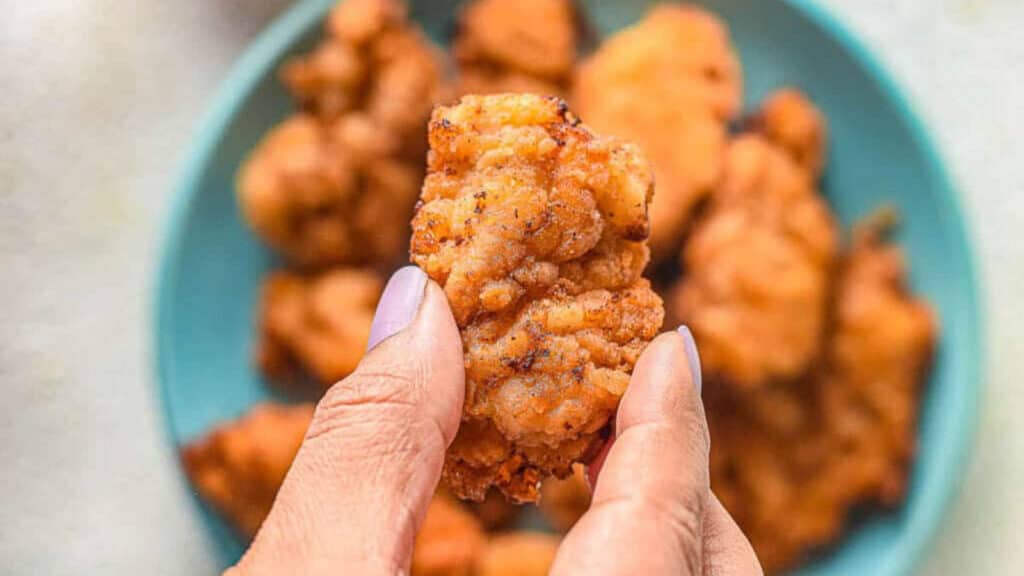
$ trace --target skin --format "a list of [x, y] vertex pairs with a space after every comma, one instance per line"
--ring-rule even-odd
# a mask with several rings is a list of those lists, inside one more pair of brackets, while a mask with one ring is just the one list
[[[264, 525], [238, 565], [225, 572], [230, 576], [270, 574], [336, 574], [339, 567], [356, 574], [407, 574], [415, 536], [439, 479], [446, 449], [457, 432], [464, 394], [461, 339], [442, 289], [430, 281], [413, 322], [369, 351], [355, 372], [331, 388], [319, 404], [311, 426]], [[708, 483], [708, 434], [701, 401], [691, 378], [682, 336], [671, 332], [656, 339], [640, 359], [617, 415], [617, 434], [598, 463], [593, 506], [565, 538], [556, 558], [552, 574], [670, 574], [735, 575], [762, 574], [751, 547], [710, 491]]]

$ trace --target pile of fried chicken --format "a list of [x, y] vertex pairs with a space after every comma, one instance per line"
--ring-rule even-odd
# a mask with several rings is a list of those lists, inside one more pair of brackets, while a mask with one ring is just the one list
[[[932, 307], [909, 292], [904, 255], [885, 238], [896, 220], [883, 210], [843, 233], [819, 187], [828, 157], [826, 119], [804, 93], [783, 87], [742, 115], [742, 70], [725, 25], [712, 14], [690, 5], [662, 4], [584, 54], [585, 17], [571, 0], [473, 0], [461, 8], [449, 52], [435, 46], [409, 17], [402, 0], [345, 0], [330, 11], [319, 45], [282, 65], [279, 76], [294, 98], [295, 112], [264, 136], [238, 171], [239, 207], [252, 231], [288, 263], [266, 276], [259, 305], [254, 360], [269, 382], [306, 403], [264, 403], [181, 448], [185, 467], [198, 492], [247, 539], [257, 531], [304, 436], [313, 411], [309, 401], [351, 372], [362, 357], [385, 276], [410, 259], [444, 288], [463, 337], [468, 386], [462, 426], [446, 458], [443, 480], [416, 542], [412, 575], [546, 575], [560, 537], [590, 505], [584, 465], [600, 446], [640, 351], [664, 326], [689, 325], [699, 346], [712, 444], [712, 488], [751, 541], [767, 573], [779, 573], [841, 537], [852, 509], [900, 505], [915, 451], [916, 414], [939, 333]], [[552, 531], [517, 531], [517, 518], [535, 502]]]

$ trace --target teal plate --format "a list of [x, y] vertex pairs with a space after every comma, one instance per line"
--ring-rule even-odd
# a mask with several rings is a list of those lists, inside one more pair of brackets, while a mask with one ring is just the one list
[[[784, 83], [802, 89], [822, 108], [830, 123], [831, 149], [824, 191], [845, 225], [883, 204], [893, 204], [906, 217], [897, 238], [910, 256], [913, 288], [936, 306], [942, 322], [942, 341], [921, 411], [919, 451], [906, 504], [896, 511], [868, 514], [835, 549], [824, 552], [798, 573], [819, 575], [906, 574], [916, 565], [937, 529], [962, 475], [975, 426], [982, 378], [982, 321], [972, 256], [957, 195], [928, 136], [900, 92], [870, 54], [841, 25], [809, 1], [711, 0], [703, 2], [727, 22], [743, 63], [747, 107]], [[223, 419], [235, 417], [269, 394], [249, 361], [259, 280], [275, 261], [241, 222], [234, 199], [233, 177], [245, 154], [264, 132], [287, 115], [291, 104], [274, 71], [283, 58], [309, 48], [319, 34], [320, 22], [334, 0], [306, 0], [296, 4], [260, 35], [230, 73], [199, 130], [179, 180], [167, 228], [157, 292], [155, 332], [162, 397], [171, 438], [176, 448]], [[594, 27], [605, 34], [638, 19], [651, 3], [639, 1], [583, 1]], [[456, 1], [414, 1], [413, 15], [436, 41], [451, 27]], [[197, 503], [209, 526], [211, 547], [226, 566], [240, 555], [242, 547], [218, 518]]]

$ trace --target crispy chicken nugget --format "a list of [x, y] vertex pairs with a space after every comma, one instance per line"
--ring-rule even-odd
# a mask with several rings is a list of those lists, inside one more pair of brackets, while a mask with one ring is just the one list
[[596, 136], [580, 124], [561, 100], [530, 95], [466, 96], [458, 106], [436, 109], [430, 125], [431, 154], [420, 208], [413, 221], [412, 259], [445, 289], [464, 340], [467, 390], [461, 429], [447, 456], [444, 476], [458, 497], [480, 500], [490, 485], [497, 485], [512, 501], [536, 501], [538, 481], [549, 475], [567, 476], [572, 463], [588, 455], [627, 385], [630, 372], [643, 347], [655, 336], [663, 317], [661, 300], [640, 275], [648, 256], [643, 241], [647, 234], [646, 206], [652, 191], [650, 171], [635, 147]]
[[875, 232], [860, 235], [842, 269], [835, 306], [836, 328], [829, 340], [825, 366], [804, 380], [741, 391], [721, 389], [721, 396], [709, 400], [709, 419], [713, 440], [711, 467], [713, 488], [752, 542], [767, 573], [774, 573], [797, 564], [808, 552], [839, 537], [851, 509], [867, 503], [895, 505], [902, 499], [914, 450], [916, 418], [920, 390], [932, 358], [938, 326], [930, 307], [906, 292], [904, 259], [898, 249], [883, 243]]
[[185, 446], [180, 453], [187, 475], [198, 493], [232, 524], [241, 534], [249, 538], [253, 537], [269, 512], [277, 492], [301, 444], [312, 417], [313, 407], [310, 403], [291, 406], [267, 403], [258, 405], [236, 421], [223, 424], [207, 435]]
[[502, 534], [492, 537], [486, 546], [478, 564], [477, 576], [544, 576], [548, 574], [555, 557], [560, 540], [556, 535], [538, 532], [521, 531]]
[[727, 150], [722, 178], [713, 195], [707, 215], [698, 223], [682, 254], [684, 277], [672, 295], [674, 314], [692, 329], [700, 347], [704, 373], [742, 387], [756, 387], [774, 380], [798, 377], [817, 359], [826, 324], [830, 283], [837, 243], [837, 226], [826, 203], [815, 191], [811, 175], [794, 162], [783, 147], [761, 135], [754, 133], [736, 137]]
[[546, 95], [563, 95], [569, 83], [575, 61], [577, 39], [575, 10], [571, 0], [476, 0], [465, 7], [460, 14], [459, 27], [452, 50], [460, 70], [458, 94], [492, 94], [508, 92], [522, 92]]
[[269, 377], [286, 378], [294, 376], [296, 367], [312, 375], [324, 390], [353, 371], [364, 354], [377, 302], [382, 291], [382, 282], [375, 272], [362, 269], [337, 269], [311, 276], [282, 271], [272, 273], [264, 282], [260, 304], [259, 321], [260, 334], [256, 357], [258, 365]]
[[653, 8], [642, 21], [613, 35], [577, 71], [574, 86], [574, 101], [582, 118], [596, 129], [638, 143], [653, 164], [658, 190], [651, 207], [651, 246], [656, 259], [668, 256], [681, 239], [694, 207], [711, 189], [718, 177], [727, 139], [726, 123], [739, 112], [741, 95], [741, 72], [726, 29], [714, 16], [696, 7], [664, 4]]
[[475, 568], [485, 547], [485, 537], [482, 526], [463, 506], [449, 497], [442, 495], [435, 495], [428, 508], [424, 521], [416, 538], [411, 565], [411, 576], [473, 576]]

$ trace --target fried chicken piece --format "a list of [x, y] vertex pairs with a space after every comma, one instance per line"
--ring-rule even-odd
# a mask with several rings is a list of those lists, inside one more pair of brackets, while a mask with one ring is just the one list
[[485, 547], [485, 538], [483, 530], [479, 522], [457, 502], [444, 495], [435, 495], [428, 508], [424, 521], [416, 538], [411, 564], [411, 576], [474, 576], [475, 567]]
[[312, 417], [314, 407], [310, 404], [288, 405], [265, 403], [256, 406], [238, 420], [221, 425], [209, 434], [183, 447], [181, 457], [187, 475], [198, 493], [232, 524], [246, 538], [253, 537], [269, 512], [277, 492], [302, 442]]
[[617, 405], [638, 355], [659, 329], [663, 315], [661, 300], [640, 275], [646, 261], [647, 205], [652, 191], [651, 174], [635, 147], [599, 137], [580, 124], [560, 99], [531, 95], [465, 96], [459, 105], [436, 109], [430, 125], [431, 153], [420, 208], [413, 221], [412, 259], [444, 288], [463, 337], [467, 388], [461, 429], [447, 456], [444, 477], [459, 498], [479, 500], [493, 484], [516, 502], [537, 500], [539, 481], [550, 475], [569, 475], [571, 464], [586, 457], [600, 441], [600, 432]]
[[339, 264], [395, 261], [401, 253], [407, 232], [400, 215], [411, 213], [422, 177], [421, 168], [411, 162], [395, 158], [386, 147], [372, 141], [379, 135], [365, 117], [353, 115], [337, 121], [333, 128], [326, 127], [312, 116], [301, 114], [289, 119], [275, 128], [263, 139], [243, 165], [238, 176], [238, 192], [240, 205], [247, 222], [269, 245], [300, 267], [320, 267]]
[[293, 59], [282, 67], [282, 77], [304, 110], [268, 132], [240, 169], [237, 184], [240, 204], [248, 224], [270, 245], [298, 266], [320, 268], [332, 265], [396, 262], [403, 254], [408, 235], [405, 215], [411, 215], [422, 179], [426, 124], [432, 106], [446, 98], [439, 53], [406, 18], [404, 4], [396, 0], [348, 0], [335, 7], [329, 16], [327, 37], [310, 53]]
[[361, 269], [334, 269], [311, 277], [284, 271], [274, 272], [264, 281], [259, 312], [259, 342], [256, 355], [257, 363], [266, 375], [279, 379], [293, 376], [297, 367], [313, 376], [324, 390], [353, 371], [365, 352], [376, 305], [383, 288], [377, 273]]
[[651, 207], [651, 245], [655, 259], [666, 258], [679, 243], [696, 204], [709, 193], [719, 175], [727, 139], [727, 122], [738, 113], [741, 102], [741, 70], [724, 26], [714, 16], [694, 6], [663, 4], [652, 9], [642, 21], [611, 36], [578, 69], [574, 86], [574, 101], [582, 118], [595, 129], [638, 143], [653, 164], [658, 190]]
[[573, 469], [573, 474], [563, 479], [551, 478], [544, 481], [541, 488], [541, 498], [537, 505], [545, 519], [558, 531], [564, 533], [568, 531], [590, 507], [591, 499], [591, 491], [586, 476], [586, 468], [581, 464], [574, 464]]
[[810, 175], [794, 162], [783, 147], [761, 135], [755, 133], [738, 136], [727, 149], [722, 178], [711, 199], [707, 214], [697, 225], [682, 254], [684, 276], [672, 295], [674, 314], [692, 330], [699, 345], [705, 374], [742, 387], [757, 387], [771, 381], [799, 377], [818, 358], [825, 327], [830, 283], [837, 243], [837, 227], [826, 203], [815, 190]]
[[365, 114], [377, 129], [392, 135], [401, 143], [407, 139], [421, 146], [431, 106], [444, 98], [443, 67], [440, 53], [408, 18], [406, 6], [402, 0], [345, 0], [333, 8], [327, 20], [326, 37], [312, 52], [289, 60], [281, 69], [281, 77], [303, 109], [325, 121], [332, 121], [351, 113]]
[[917, 405], [935, 345], [938, 324], [929, 306], [906, 292], [904, 262], [898, 249], [884, 244], [875, 233], [859, 236], [840, 276], [835, 310], [836, 322], [823, 369], [800, 381], [741, 391], [720, 388], [718, 397], [707, 401], [712, 437], [711, 471], [713, 488], [751, 541], [767, 574], [793, 566], [811, 550], [838, 539], [851, 509], [866, 504], [896, 505], [902, 500], [914, 450]]
[[933, 358], [938, 332], [938, 321], [929, 304], [910, 295], [906, 285], [906, 264], [901, 250], [882, 241], [882, 231], [875, 228], [858, 229], [852, 253], [848, 258], [838, 297], [837, 331], [830, 344], [829, 367], [823, 386], [823, 411], [839, 443], [851, 460], [866, 452], [882, 457], [881, 474], [862, 483], [861, 496], [878, 499], [885, 504], [897, 504], [904, 496], [910, 463], [915, 451], [915, 430], [921, 389]]
[[477, 576], [544, 576], [548, 574], [555, 557], [560, 540], [557, 536], [545, 533], [522, 531], [502, 534], [495, 536], [488, 542], [478, 563]]
[[452, 50], [460, 71], [457, 94], [495, 94], [508, 92], [565, 95], [575, 62], [577, 41], [575, 9], [571, 0], [476, 0], [464, 8], [460, 14], [459, 27]]
[[753, 119], [755, 129], [777, 144], [785, 148], [795, 162], [815, 179], [820, 177], [824, 166], [827, 142], [827, 132], [825, 120], [820, 111], [800, 91], [790, 88], [784, 88], [773, 93], [763, 102], [760, 111]]

